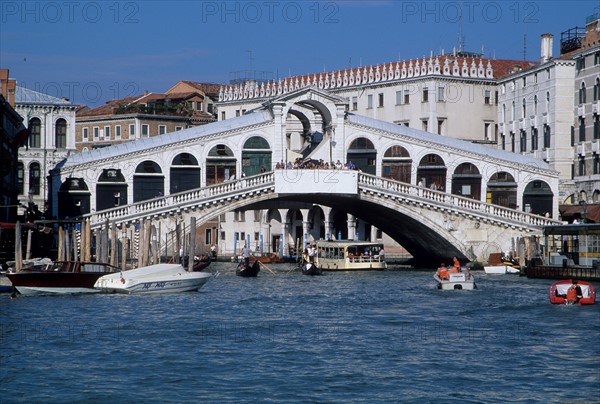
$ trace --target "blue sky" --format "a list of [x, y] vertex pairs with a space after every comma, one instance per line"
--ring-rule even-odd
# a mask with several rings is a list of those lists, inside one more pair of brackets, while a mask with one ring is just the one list
[[576, 26], [584, 27], [586, 17], [599, 12], [600, 0], [570, 1], [386, 1], [382, 0], [294, 1], [271, 0], [259, 1], [17, 1], [3, 0], [0, 4], [0, 67], [10, 69], [10, 74], [20, 85], [56, 96], [67, 97], [77, 104], [97, 106], [111, 99], [139, 94], [144, 91], [163, 92], [180, 80], [228, 83], [232, 72], [243, 70], [267, 71], [275, 78], [402, 60], [450, 52], [459, 44], [459, 25], [463, 33], [465, 50], [483, 52], [487, 58], [539, 60], [541, 33], [554, 34], [554, 55], [557, 56], [561, 32]]

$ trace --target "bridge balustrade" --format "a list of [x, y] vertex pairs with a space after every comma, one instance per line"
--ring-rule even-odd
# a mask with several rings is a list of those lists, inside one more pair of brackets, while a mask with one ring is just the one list
[[[184, 209], [194, 208], [228, 199], [236, 199], [252, 192], [274, 186], [275, 182], [275, 176], [273, 172], [269, 172], [256, 175], [170, 195], [152, 199], [85, 215], [84, 219], [90, 220], [92, 227], [97, 227], [107, 221], [114, 221], [119, 222], [140, 220], [140, 218], [166, 214]], [[406, 199], [452, 210], [465, 214], [479, 216], [481, 220], [500, 222], [506, 226], [520, 225], [540, 227], [545, 225], [562, 224], [562, 222], [549, 218], [504, 207], [490, 204], [474, 199], [437, 190], [417, 186], [391, 179], [379, 177], [369, 174], [359, 173], [358, 180], [358, 187], [363, 189], [385, 194], [392, 198], [404, 195]]]
[[478, 200], [462, 196], [400, 182], [396, 180], [378, 177], [370, 174], [360, 173], [358, 180], [359, 186], [376, 189], [382, 191], [394, 191], [395, 193], [409, 195], [418, 200], [432, 202], [440, 206], [453, 207], [458, 208], [466, 213], [481, 214], [492, 220], [495, 218], [504, 218], [506, 222], [510, 222], [537, 227], [554, 224], [562, 224], [562, 222], [549, 218], [496, 205], [489, 204]]
[[234, 180], [205, 187], [186, 191], [179, 193], [156, 198], [85, 215], [82, 218], [90, 220], [91, 226], [96, 227], [107, 221], [134, 221], [140, 218], [163, 214], [173, 211], [200, 206], [207, 203], [217, 200], [228, 195], [233, 197], [242, 191], [249, 192], [265, 186], [270, 186], [274, 184], [273, 172], [257, 174], [256, 176], [250, 177], [246, 177], [238, 180]]

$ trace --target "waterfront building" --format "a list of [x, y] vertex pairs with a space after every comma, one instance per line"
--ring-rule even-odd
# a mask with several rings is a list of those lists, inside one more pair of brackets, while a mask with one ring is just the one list
[[[13, 79], [9, 79], [9, 73], [7, 69], [0, 69], [0, 223], [15, 223], [18, 215], [19, 198], [18, 155], [19, 149], [26, 143], [28, 134], [27, 130], [23, 124], [23, 119], [14, 108], [15, 104], [15, 97], [16, 81]], [[0, 233], [0, 245], [4, 245], [4, 238]], [[5, 249], [1, 248], [0, 253], [4, 256]]]
[[[265, 83], [251, 81], [222, 87], [218, 96], [219, 121], [246, 113], [272, 98], [308, 86], [314, 86], [328, 91], [347, 100], [349, 112], [463, 140], [486, 144], [495, 144], [497, 111], [497, 80], [513, 72], [522, 70], [537, 64], [536, 62], [484, 58], [481, 54], [456, 53], [431, 56], [427, 58], [393, 62], [323, 73], [296, 76]], [[300, 137], [310, 137], [316, 134], [303, 133], [303, 122], [297, 121], [296, 132], [290, 131], [291, 142], [301, 145]]]
[[152, 137], [215, 121], [214, 102], [218, 85], [185, 81], [180, 81], [164, 93], [150, 93], [146, 91], [143, 95], [134, 96], [109, 101], [103, 105], [92, 109], [86, 108], [78, 110], [76, 120], [76, 143], [78, 151], [87, 151], [134, 140]]
[[541, 57], [540, 64], [525, 70], [515, 72], [498, 80], [498, 133], [498, 148], [516, 153], [526, 155], [548, 162], [552, 168], [559, 172], [562, 187], [561, 191], [563, 195], [568, 184], [572, 179], [573, 147], [571, 139], [573, 95], [572, 91], [575, 63], [570, 57], [562, 56], [554, 59], [552, 54], [553, 38], [552, 34], [543, 34], [541, 42]]
[[18, 181], [17, 186], [20, 202], [31, 207], [40, 214], [44, 214], [47, 208], [48, 182], [48, 174], [50, 170], [76, 150], [75, 143], [75, 114], [77, 106], [65, 98], [59, 98], [17, 85], [15, 91], [15, 109], [23, 118], [29, 132], [27, 147], [19, 149], [19, 160], [17, 168]]
[[572, 122], [573, 130], [573, 187], [567, 195], [566, 201], [575, 204], [596, 204], [600, 202], [600, 14], [587, 17], [585, 29], [575, 28], [563, 33], [567, 53], [575, 62], [575, 73], [574, 82], [571, 88], [574, 94], [573, 118]]

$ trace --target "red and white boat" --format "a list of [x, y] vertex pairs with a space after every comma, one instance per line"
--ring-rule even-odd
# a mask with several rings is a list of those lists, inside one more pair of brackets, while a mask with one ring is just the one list
[[567, 295], [568, 289], [572, 286], [573, 282], [572, 280], [561, 280], [552, 284], [549, 291], [550, 302], [553, 304], [569, 304], [590, 305], [595, 304], [595, 289], [591, 283], [584, 281], [575, 281], [581, 290], [581, 297], [575, 302], [569, 302], [567, 299]]
[[57, 261], [43, 269], [26, 269], [16, 272], [7, 272], [6, 275], [16, 290], [23, 295], [60, 294], [97, 293], [100, 291], [94, 288], [95, 282], [102, 276], [111, 273], [118, 272], [121, 270], [106, 263], [71, 261]]

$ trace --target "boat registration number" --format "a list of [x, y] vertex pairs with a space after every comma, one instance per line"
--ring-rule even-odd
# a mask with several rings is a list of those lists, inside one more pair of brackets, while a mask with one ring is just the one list
[[154, 288], [152, 285], [154, 284], [151, 282], [149, 283], [144, 283], [142, 289], [160, 288], [164, 288], [166, 286], [166, 282], [156, 282]]

